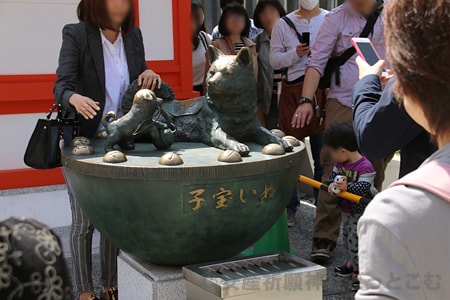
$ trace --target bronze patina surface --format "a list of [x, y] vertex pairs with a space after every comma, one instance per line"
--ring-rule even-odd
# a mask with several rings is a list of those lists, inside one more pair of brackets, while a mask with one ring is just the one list
[[126, 152], [128, 161], [121, 164], [107, 164], [102, 162], [104, 141], [95, 140], [93, 146], [96, 154], [88, 157], [72, 156], [70, 147], [63, 150], [62, 160], [66, 173], [66, 178], [82, 208], [98, 229], [109, 237], [113, 243], [126, 252], [149, 263], [172, 265], [184, 265], [225, 259], [237, 254], [257, 241], [275, 222], [284, 210], [296, 186], [300, 161], [300, 152], [305, 149], [303, 144], [292, 152], [279, 156], [269, 156], [261, 154], [262, 146], [249, 144], [250, 156], [239, 162], [233, 164], [218, 162], [217, 159], [222, 150], [195, 143], [175, 143], [170, 151], [180, 155], [185, 164], [177, 166], [162, 166], [157, 163], [166, 152], [156, 150], [152, 144], [137, 144], [134, 151]]

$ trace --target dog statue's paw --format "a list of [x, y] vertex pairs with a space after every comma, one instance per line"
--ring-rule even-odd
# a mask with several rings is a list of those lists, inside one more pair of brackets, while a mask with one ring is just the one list
[[282, 139], [280, 143], [280, 144], [284, 149], [287, 152], [292, 152], [294, 148], [294, 147], [289, 141]]
[[135, 144], [131, 141], [126, 141], [119, 144], [119, 145], [121, 149], [126, 151], [130, 151], [135, 149]]
[[237, 152], [243, 157], [248, 156], [250, 151], [249, 147], [246, 145], [241, 143], [237, 143], [229, 150], [233, 150]]

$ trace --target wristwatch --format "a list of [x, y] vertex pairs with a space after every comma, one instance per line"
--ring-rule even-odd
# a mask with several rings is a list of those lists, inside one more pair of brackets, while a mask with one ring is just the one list
[[310, 99], [305, 97], [301, 97], [300, 100], [297, 100], [297, 106], [299, 106], [307, 103], [308, 104], [312, 104], [313, 101]]

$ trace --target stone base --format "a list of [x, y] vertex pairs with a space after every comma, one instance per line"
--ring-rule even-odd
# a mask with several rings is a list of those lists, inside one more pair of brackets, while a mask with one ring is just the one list
[[181, 267], [171, 267], [154, 265], [141, 262], [125, 253], [121, 252], [118, 261], [118, 281], [119, 299], [152, 300], [182, 300], [186, 299], [186, 283], [183, 277]]

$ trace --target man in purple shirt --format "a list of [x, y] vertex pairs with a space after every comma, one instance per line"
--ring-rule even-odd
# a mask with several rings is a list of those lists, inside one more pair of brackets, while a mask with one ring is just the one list
[[[329, 58], [337, 57], [344, 53], [348, 48], [352, 47], [351, 38], [359, 37], [365, 26], [368, 18], [377, 8], [375, 0], [347, 0], [344, 4], [331, 11], [324, 19], [311, 51], [311, 55], [308, 61], [301, 101], [296, 113], [298, 127], [302, 127], [310, 122], [314, 113], [311, 103], [318, 86], [321, 77], [324, 73]], [[330, 197], [327, 193], [321, 192], [318, 199], [311, 257], [314, 261], [326, 261], [332, 256], [340, 230], [341, 216], [335, 198]], [[355, 61], [356, 54], [340, 67], [340, 85], [336, 85], [334, 75], [328, 95], [328, 100], [325, 123], [327, 129], [334, 123], [352, 123], [352, 91], [353, 87], [359, 79], [358, 68]], [[373, 42], [380, 56], [385, 58], [385, 50], [383, 30], [383, 15], [381, 15], [375, 24], [372, 32], [369, 37]], [[385, 161], [372, 161], [378, 175], [375, 181], [375, 187], [380, 188], [384, 179]], [[333, 165], [328, 152], [322, 151], [321, 159], [324, 167], [324, 179], [328, 181]]]

